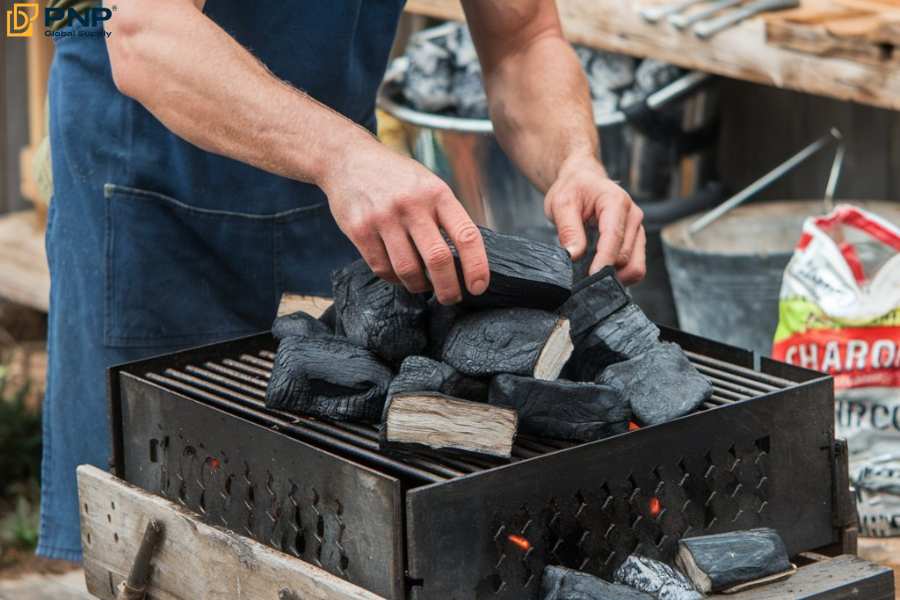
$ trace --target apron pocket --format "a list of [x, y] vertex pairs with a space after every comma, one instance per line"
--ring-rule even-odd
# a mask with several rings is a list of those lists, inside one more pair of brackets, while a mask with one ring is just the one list
[[201, 344], [269, 329], [277, 305], [275, 253], [276, 232], [285, 220], [320, 207], [314, 206], [272, 215], [260, 215], [196, 208], [159, 193], [107, 184], [105, 188], [106, 235], [104, 341], [108, 347], [154, 347]]

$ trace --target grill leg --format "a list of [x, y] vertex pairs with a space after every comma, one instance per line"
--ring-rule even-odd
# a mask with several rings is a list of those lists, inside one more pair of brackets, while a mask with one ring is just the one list
[[144, 600], [148, 581], [152, 571], [151, 560], [162, 539], [163, 529], [162, 524], [155, 520], [151, 520], [148, 524], [127, 580], [121, 583], [116, 596], [116, 600]]

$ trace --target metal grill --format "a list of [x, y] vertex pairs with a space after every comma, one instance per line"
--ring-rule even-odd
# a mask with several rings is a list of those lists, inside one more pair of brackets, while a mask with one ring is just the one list
[[291, 554], [391, 599], [536, 598], [543, 566], [556, 563], [607, 576], [632, 551], [670, 559], [680, 536], [765, 525], [777, 527], [793, 551], [817, 548], [835, 540], [830, 501], [798, 515], [796, 497], [831, 497], [833, 431], [830, 380], [809, 372], [767, 362], [755, 369], [752, 354], [667, 330], [666, 337], [681, 344], [696, 367], [714, 385], [713, 397], [692, 416], [584, 445], [518, 436], [510, 463], [429, 453], [397, 456], [381, 452], [373, 426], [323, 421], [266, 409], [263, 403], [276, 345], [269, 335], [255, 336], [118, 367], [111, 374], [114, 464], [120, 477], [185, 505], [205, 518]]

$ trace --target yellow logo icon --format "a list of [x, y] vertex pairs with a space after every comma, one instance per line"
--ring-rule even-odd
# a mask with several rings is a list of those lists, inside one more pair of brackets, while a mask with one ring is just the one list
[[38, 3], [14, 3], [11, 10], [6, 11], [6, 33], [8, 37], [30, 37], [33, 33], [33, 24], [37, 17], [39, 12], [39, 7]]

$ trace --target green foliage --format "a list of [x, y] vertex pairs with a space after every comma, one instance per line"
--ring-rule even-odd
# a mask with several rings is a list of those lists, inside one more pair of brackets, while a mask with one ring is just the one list
[[15, 509], [0, 520], [0, 547], [15, 548], [23, 550], [32, 550], [37, 546], [39, 523], [39, 509], [24, 494], [17, 497]]
[[40, 471], [42, 426], [40, 413], [27, 409], [26, 398], [29, 390], [27, 385], [15, 391], [9, 391], [5, 368], [0, 367], [0, 496], [5, 496], [11, 493], [14, 484], [38, 480]]

